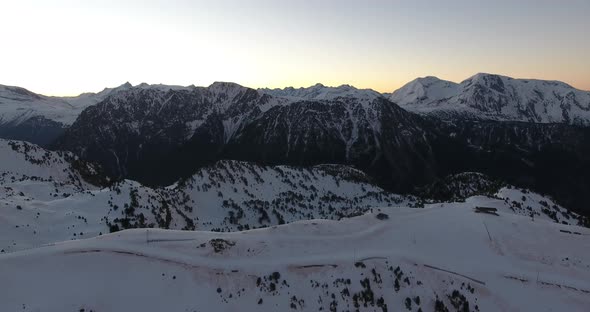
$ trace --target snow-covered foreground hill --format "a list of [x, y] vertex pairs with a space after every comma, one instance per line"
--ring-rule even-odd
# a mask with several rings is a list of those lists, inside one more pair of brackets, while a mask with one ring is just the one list
[[364, 174], [349, 167], [324, 165], [306, 169], [284, 166], [267, 167], [243, 162], [223, 161], [198, 171], [192, 178], [164, 189], [152, 189], [133, 181], [125, 180], [106, 188], [75, 189], [72, 185], [41, 180], [33, 176], [29, 179], [6, 180], [0, 190], [0, 252], [9, 252], [36, 247], [46, 244], [66, 240], [91, 237], [127, 228], [147, 227], [168, 229], [230, 231], [271, 226], [295, 221], [320, 218], [337, 220], [343, 217], [362, 214], [377, 206], [407, 206], [417, 205], [415, 198], [396, 195], [385, 191], [369, 182]]
[[[0, 140], [0, 280], [4, 286], [0, 292], [0, 311], [282, 311], [286, 310], [321, 311], [393, 311], [402, 309], [429, 311], [567, 310], [582, 311], [590, 304], [590, 230], [576, 225], [589, 222], [539, 194], [494, 182], [475, 172], [451, 176], [424, 190], [428, 194], [451, 199], [447, 203], [393, 194], [374, 185], [366, 174], [344, 165], [323, 165], [310, 167], [268, 166], [236, 161], [221, 161], [197, 171], [193, 176], [165, 188], [149, 188], [129, 179], [101, 188], [108, 180], [100, 176], [100, 169], [81, 161], [70, 153], [52, 152], [25, 142]], [[497, 208], [498, 215], [474, 212], [475, 207]]]
[[[234, 231], [268, 227], [303, 220], [320, 219], [337, 220], [370, 212], [376, 207], [419, 207], [436, 201], [394, 194], [374, 185], [366, 175], [350, 167], [335, 165], [324, 165], [305, 168], [288, 166], [263, 166], [252, 163], [235, 161], [221, 161], [197, 171], [192, 177], [165, 188], [150, 188], [133, 181], [125, 180], [103, 188], [89, 183], [84, 179], [98, 180], [95, 168], [66, 153], [50, 152], [32, 144], [15, 141], [0, 141], [0, 224], [0, 253], [8, 253], [62, 241], [93, 237], [115, 231], [132, 228], [157, 228], [183, 230]], [[589, 223], [585, 219], [556, 204], [550, 199], [525, 190], [497, 185], [476, 174], [462, 174], [443, 181], [450, 192], [462, 191], [451, 200], [494, 207], [504, 212], [573, 225]]]
[[104, 188], [88, 183], [84, 178], [93, 178], [94, 168], [68, 153], [51, 152], [30, 143], [0, 140], [0, 253], [6, 253], [66, 240], [91, 237], [126, 228], [147, 227], [184, 230], [202, 230], [231, 231], [270, 226], [301, 220], [320, 218], [337, 220], [343, 217], [362, 214], [376, 206], [416, 206], [416, 199], [387, 192], [371, 183], [368, 177], [360, 171], [345, 166], [327, 165], [304, 168], [285, 166], [260, 166], [252, 163], [232, 161], [222, 161], [199, 170], [190, 178], [165, 188], [152, 189], [130, 180], [124, 180]]
[[417, 209], [392, 208], [340, 221], [313, 220], [242, 232], [227, 233], [159, 230], [151, 229], [129, 230], [95, 238], [62, 243], [26, 251], [0, 255], [0, 279], [5, 286], [0, 293], [0, 310], [6, 311], [356, 311], [505, 311], [586, 311], [590, 303], [590, 242], [588, 229], [552, 223], [500, 211], [499, 216], [475, 213], [470, 202]]

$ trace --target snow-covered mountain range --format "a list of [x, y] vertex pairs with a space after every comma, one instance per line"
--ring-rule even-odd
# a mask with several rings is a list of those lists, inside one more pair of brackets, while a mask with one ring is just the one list
[[[457, 113], [499, 120], [512, 120], [545, 123], [562, 123], [587, 124], [590, 119], [590, 92], [576, 89], [562, 82], [531, 79], [517, 79], [499, 75], [479, 73], [459, 83], [442, 80], [432, 76], [415, 79], [392, 93], [382, 94], [370, 89], [358, 89], [349, 85], [330, 87], [318, 84], [306, 88], [258, 89], [259, 94], [267, 94], [273, 97], [287, 99], [279, 102], [286, 103], [303, 100], [333, 100], [339, 98], [354, 98], [361, 101], [370, 102], [379, 97], [385, 97], [408, 110], [423, 113], [437, 112], [443, 114]], [[37, 94], [20, 87], [0, 85], [0, 125], [18, 125], [32, 118], [42, 118], [56, 122], [66, 127], [72, 124], [83, 110], [104, 100], [109, 96], [130, 89], [157, 90], [162, 91], [199, 89], [195, 86], [151, 85], [143, 83], [134, 87], [128, 82], [116, 88], [107, 88], [97, 93], [84, 93], [74, 97], [54, 97]], [[215, 83], [207, 89], [214, 90], [236, 84], [228, 83]]]
[[590, 92], [576, 89], [562, 82], [530, 79], [516, 79], [504, 76], [479, 73], [458, 84], [453, 82], [441, 80], [435, 77], [426, 77], [416, 79], [390, 94], [389, 99], [407, 110], [424, 114], [435, 115], [446, 119], [451, 118], [488, 119], [495, 120], [518, 121], [537, 123], [561, 123], [590, 126]]
[[[329, 87], [318, 84], [307, 88], [263, 89], [255, 90], [232, 83], [218, 82], [208, 87], [152, 85], [142, 84], [135, 86], [128, 84], [101, 92], [68, 99], [71, 106], [86, 107], [70, 126], [38, 115], [13, 126], [10, 122], [0, 127], [0, 137], [22, 139], [60, 150], [69, 150], [83, 159], [100, 164], [110, 176], [136, 180], [148, 185], [166, 185], [187, 177], [194, 171], [223, 159], [234, 159], [268, 164], [309, 165], [336, 163], [354, 166], [370, 175], [383, 187], [399, 193], [406, 193], [450, 174], [468, 171], [480, 171], [516, 184], [556, 196], [563, 203], [580, 211], [586, 209], [580, 194], [590, 185], [590, 154], [587, 142], [590, 138], [590, 128], [573, 126], [583, 119], [583, 95], [561, 83], [520, 80], [481, 74], [461, 84], [444, 82], [432, 77], [423, 79], [412, 87], [399, 90], [388, 97], [400, 97], [401, 108], [385, 96], [371, 90], [362, 90], [349, 86]], [[512, 103], [523, 103], [520, 93], [525, 99], [542, 93], [547, 102], [547, 112], [554, 112], [550, 99], [576, 99], [568, 110], [569, 122], [549, 123], [558, 120], [539, 113], [540, 109], [535, 108], [534, 119], [531, 112], [518, 109], [520, 118], [511, 113]], [[453, 105], [428, 101], [435, 94], [435, 98], [454, 99], [459, 102], [470, 103], [475, 99], [484, 99], [477, 105]], [[433, 106], [434, 110], [420, 113], [415, 108]], [[93, 106], [88, 98], [104, 97]], [[421, 104], [407, 104], [417, 96]], [[12, 101], [12, 108], [19, 108], [19, 101]]]

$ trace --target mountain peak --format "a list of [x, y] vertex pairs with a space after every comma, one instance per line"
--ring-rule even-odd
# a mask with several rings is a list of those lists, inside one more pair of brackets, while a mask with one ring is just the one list
[[462, 82], [461, 84], [468, 88], [474, 85], [478, 85], [487, 87], [497, 92], [502, 93], [506, 92], [505, 81], [509, 80], [509, 77], [502, 76], [493, 74], [482, 73], [478, 73]]
[[513, 79], [510, 77], [492, 73], [480, 72], [479, 72], [467, 79], [484, 79], [487, 77], [493, 77], [508, 78]]
[[24, 88], [15, 86], [0, 85], [0, 94], [4, 94], [1, 96], [11, 98], [17, 100], [17, 99], [21, 100], [25, 99], [36, 100], [41, 99], [41, 96]]
[[415, 79], [413, 82], [417, 82], [423, 84], [430, 84], [438, 82], [443, 81], [443, 80], [435, 76], [426, 76], [424, 77], [420, 77]]
[[230, 82], [221, 82], [217, 81], [210, 85], [207, 89], [214, 94], [226, 96], [229, 98], [233, 98], [241, 93], [246, 90], [248, 90], [248, 88], [242, 86], [236, 83]]
[[[129, 81], [125, 82], [125, 83], [113, 88], [105, 88], [100, 92], [97, 94], [99, 95], [101, 94], [106, 96], [107, 95], [115, 91], [124, 90], [132, 88], [133, 86]], [[87, 94], [93, 94], [91, 93], [84, 93]]]
[[590, 124], [590, 93], [578, 90], [562, 82], [531, 79], [517, 79], [502, 75], [487, 73], [477, 73], [458, 84], [441, 80], [434, 77], [419, 78], [407, 84], [392, 94], [390, 99], [412, 111], [424, 114], [433, 114], [450, 117], [462, 116], [466, 118], [519, 121], [546, 123]]
[[433, 76], [428, 76], [415, 79], [405, 85], [401, 88], [393, 92], [389, 98], [393, 102], [403, 106], [413, 104], [429, 104], [445, 98], [451, 97], [458, 92], [458, 84], [450, 81], [443, 80]]

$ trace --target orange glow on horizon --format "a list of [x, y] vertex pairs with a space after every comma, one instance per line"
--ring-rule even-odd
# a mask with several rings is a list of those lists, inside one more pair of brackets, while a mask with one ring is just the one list
[[307, 87], [319, 83], [330, 86], [348, 84], [360, 88], [370, 88], [380, 92], [392, 92], [417, 77], [436, 76], [441, 79], [459, 82], [479, 72], [493, 73], [513, 77], [563, 81], [581, 90], [590, 90], [590, 40], [584, 40], [590, 25], [590, 2], [571, 3], [566, 6], [558, 2], [525, 0], [516, 2], [422, 1], [408, 3], [380, 0], [371, 0], [371, 4], [346, 0], [297, 1], [293, 2], [253, 0], [246, 4], [240, 1], [130, 0], [123, 1], [107, 0], [98, 2], [59, 0], [51, 1], [24, 0], [3, 2], [0, 6], [0, 28], [7, 30], [3, 35], [4, 48], [0, 50], [1, 65], [0, 84], [21, 86], [35, 92], [48, 95], [75, 95], [85, 92], [94, 92], [129, 81], [134, 85], [139, 83], [206, 86], [215, 81], [229, 81], [253, 88]]

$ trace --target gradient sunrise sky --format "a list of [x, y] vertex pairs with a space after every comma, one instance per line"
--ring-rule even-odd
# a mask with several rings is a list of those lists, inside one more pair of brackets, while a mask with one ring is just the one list
[[431, 75], [458, 82], [478, 72], [496, 73], [521, 78], [534, 78], [564, 81], [580, 89], [590, 90], [590, 0], [496, 0], [492, 1], [464, 0], [451, 1], [317, 0], [278, 1], [262, 0], [241, 1], [135, 0], [70, 1], [64, 0], [0, 0], [0, 7], [0, 84], [23, 86], [35, 92], [51, 95], [73, 95], [119, 85], [126, 81], [183, 85], [208, 85], [215, 81], [230, 81], [251, 87], [309, 86], [319, 82], [328, 85], [350, 84], [360, 88], [371, 88], [384, 92], [391, 92], [417, 77]]

